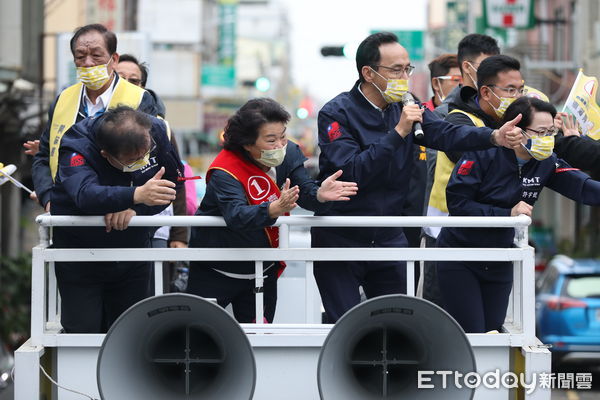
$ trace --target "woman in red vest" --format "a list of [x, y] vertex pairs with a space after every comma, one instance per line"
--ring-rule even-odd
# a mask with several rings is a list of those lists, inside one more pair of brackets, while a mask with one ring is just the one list
[[[298, 205], [312, 211], [328, 207], [328, 201], [345, 201], [358, 192], [356, 183], [337, 181], [342, 172], [338, 171], [320, 184], [310, 178], [304, 166], [306, 159], [297, 145], [286, 138], [286, 126], [291, 116], [279, 103], [267, 98], [249, 100], [228, 121], [224, 135], [224, 148], [217, 156], [207, 171], [207, 190], [195, 215], [223, 216], [228, 227], [197, 227], [192, 229], [190, 247], [216, 248], [220, 247], [243, 248], [278, 247], [279, 229], [272, 226], [279, 216], [286, 215]], [[255, 318], [255, 262], [251, 260], [235, 262], [211, 261], [191, 263], [188, 292], [207, 298], [215, 298], [222, 307], [232, 304], [235, 317], [239, 322], [253, 322]], [[277, 279], [285, 265], [278, 261], [270, 261], [263, 264], [264, 316], [269, 323], [273, 321], [277, 298]]]

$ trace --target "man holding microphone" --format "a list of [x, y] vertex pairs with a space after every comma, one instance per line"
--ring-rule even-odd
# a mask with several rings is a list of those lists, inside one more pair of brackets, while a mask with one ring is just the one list
[[[431, 111], [425, 109], [408, 94], [408, 79], [414, 70], [406, 50], [394, 34], [383, 32], [370, 35], [358, 47], [356, 58], [359, 79], [350, 91], [342, 93], [330, 101], [320, 110], [318, 118], [320, 155], [319, 163], [321, 179], [340, 169], [344, 171], [341, 180], [357, 182], [361, 191], [349, 201], [334, 205], [326, 211], [315, 215], [350, 216], [400, 216], [403, 209], [413, 165], [413, 143], [441, 150], [476, 150], [499, 146], [513, 147], [520, 143], [520, 129], [514, 129], [519, 117], [496, 130], [452, 125], [436, 117]], [[359, 286], [362, 286], [367, 298], [396, 293], [406, 293], [406, 266], [404, 261], [383, 262], [353, 261], [335, 262], [315, 262], [314, 272], [329, 322], [335, 322], [348, 310], [360, 302]], [[330, 228], [314, 227], [312, 231], [312, 247], [403, 247], [407, 245], [402, 228]], [[421, 128], [424, 135], [415, 135]]]

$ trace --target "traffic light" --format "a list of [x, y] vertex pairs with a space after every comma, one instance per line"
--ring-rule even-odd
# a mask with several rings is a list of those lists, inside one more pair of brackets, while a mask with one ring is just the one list
[[348, 43], [343, 45], [337, 46], [325, 46], [321, 47], [321, 54], [326, 57], [329, 56], [345, 57], [351, 59], [355, 59], [356, 52], [358, 45], [354, 43]]
[[299, 119], [305, 119], [309, 116], [309, 112], [307, 109], [303, 107], [299, 107], [296, 111], [296, 114]]
[[253, 87], [262, 92], [266, 92], [270, 89], [271, 85], [269, 78], [262, 76], [264, 77], [260, 77], [255, 80], [247, 80], [241, 81], [241, 85], [245, 87]]
[[326, 57], [329, 56], [345, 56], [344, 49], [345, 46], [323, 46], [321, 49], [321, 54]]
[[262, 92], [266, 92], [270, 89], [271, 85], [270, 80], [266, 77], [261, 77], [256, 80], [255, 85], [256, 89]]

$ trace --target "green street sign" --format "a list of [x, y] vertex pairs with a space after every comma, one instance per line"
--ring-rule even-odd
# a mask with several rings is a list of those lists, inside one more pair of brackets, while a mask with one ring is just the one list
[[424, 31], [391, 30], [383, 30], [380, 29], [376, 30], [371, 30], [371, 34], [374, 33], [385, 31], [393, 33], [397, 36], [400, 44], [405, 47], [409, 54], [411, 61], [423, 61], [425, 56], [424, 45]]
[[223, 65], [210, 65], [204, 64], [202, 67], [201, 84], [207, 86], [211, 86], [226, 87], [231, 88], [235, 87], [236, 82], [235, 75], [235, 67], [231, 66]]
[[535, 25], [535, 17], [534, 13], [535, 7], [535, 0], [483, 0], [483, 18], [487, 27], [492, 28], [505, 29], [509, 28], [526, 29], [532, 29]]

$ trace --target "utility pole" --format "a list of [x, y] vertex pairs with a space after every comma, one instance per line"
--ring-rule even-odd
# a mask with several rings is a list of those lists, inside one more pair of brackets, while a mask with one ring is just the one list
[[[19, 180], [23, 171], [24, 157], [21, 144], [23, 140], [24, 114], [36, 113], [28, 105], [33, 102], [33, 95], [19, 90], [15, 87], [16, 80], [21, 79], [34, 83], [40, 82], [39, 59], [40, 40], [44, 24], [44, 0], [24, 0], [17, 2], [10, 0], [0, 0], [0, 61], [0, 130], [0, 162], [17, 165], [18, 169], [14, 177]], [[5, 184], [0, 189], [0, 254], [5, 257], [16, 257], [20, 254], [22, 241], [21, 210], [22, 195], [19, 189], [10, 184]]]

